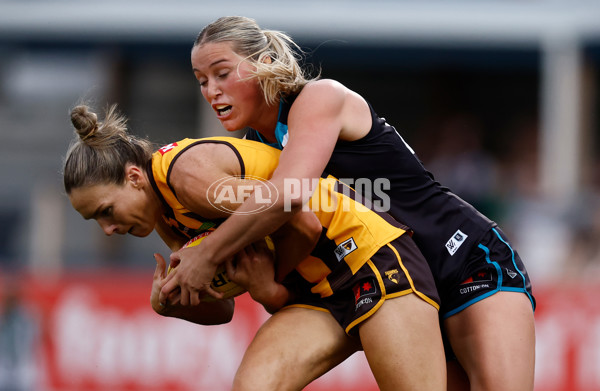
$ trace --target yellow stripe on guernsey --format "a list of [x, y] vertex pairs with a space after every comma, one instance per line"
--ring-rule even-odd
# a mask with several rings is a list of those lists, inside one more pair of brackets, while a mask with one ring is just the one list
[[[321, 179], [319, 186], [312, 196], [309, 203], [311, 210], [315, 212], [323, 227], [327, 228], [327, 237], [336, 242], [336, 259], [342, 258], [349, 267], [353, 275], [382, 247], [402, 235], [405, 231], [388, 223], [380, 216], [349, 196], [351, 192], [349, 188], [342, 184], [334, 177], [329, 176], [325, 179]], [[333, 293], [330, 284], [334, 282], [326, 278], [322, 278], [312, 289], [313, 293], [320, 294], [323, 298]], [[303, 269], [301, 264], [298, 269]]]
[[[389, 224], [380, 216], [352, 198], [350, 189], [331, 176], [319, 181], [319, 186], [314, 192], [307, 205], [317, 216], [325, 230], [327, 238], [335, 243], [325, 247], [333, 250], [321, 259], [311, 256], [299, 264], [296, 270], [309, 282], [315, 284], [311, 291], [324, 297], [332, 294], [331, 286], [337, 281], [329, 281], [327, 277], [336, 274], [334, 269], [344, 262], [353, 274], [359, 269], [383, 246], [405, 233], [403, 229]], [[179, 203], [168, 183], [168, 176], [174, 160], [189, 147], [206, 142], [222, 143], [229, 146], [237, 153], [243, 167], [243, 173], [246, 177], [270, 179], [278, 163], [280, 151], [264, 144], [249, 140], [226, 137], [211, 137], [200, 139], [185, 139], [162, 148], [153, 155], [152, 164], [153, 175], [157, 186], [163, 197], [172, 209], [178, 222], [194, 230], [202, 226], [203, 222], [189, 216], [189, 211]], [[279, 193], [279, 198], [287, 195]]]

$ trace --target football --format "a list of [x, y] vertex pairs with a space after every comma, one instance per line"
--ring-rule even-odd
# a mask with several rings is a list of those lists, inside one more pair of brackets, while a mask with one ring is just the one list
[[[225, 265], [223, 264], [218, 267], [212, 280], [211, 287], [216, 291], [224, 293], [223, 299], [233, 298], [246, 292], [244, 288], [240, 286], [228, 279]], [[209, 230], [189, 240], [182, 248], [193, 247], [198, 245], [206, 236], [210, 234]], [[274, 245], [270, 237], [266, 236], [265, 240], [269, 249], [273, 252], [275, 250]], [[202, 301], [208, 302], [218, 300], [209, 295], [202, 296]], [[170, 273], [173, 268], [170, 265], [167, 272]]]

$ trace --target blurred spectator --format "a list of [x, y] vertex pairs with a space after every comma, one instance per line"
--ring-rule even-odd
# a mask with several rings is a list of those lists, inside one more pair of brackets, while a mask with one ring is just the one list
[[426, 168], [432, 172], [437, 180], [456, 194], [471, 204], [485, 215], [496, 221], [499, 214], [499, 205], [495, 193], [497, 178], [497, 165], [489, 151], [484, 149], [483, 140], [483, 128], [478, 118], [474, 114], [462, 112], [446, 117], [435, 125], [434, 133], [427, 136], [428, 150], [423, 157]]
[[16, 244], [18, 240], [17, 236], [19, 232], [20, 225], [22, 221], [21, 214], [16, 208], [7, 208], [0, 210], [0, 266], [4, 269], [16, 266], [18, 252]]
[[502, 158], [502, 190], [506, 201], [505, 230], [514, 240], [517, 249], [528, 268], [533, 283], [556, 278], [564, 272], [565, 263], [568, 258], [570, 244], [572, 240], [572, 230], [565, 220], [568, 213], [567, 205], [557, 205], [551, 200], [544, 199], [541, 194], [539, 172], [538, 124], [536, 120], [523, 118], [516, 122], [507, 133], [513, 135]]
[[578, 199], [573, 201], [573, 208], [569, 216], [569, 222], [573, 229], [573, 242], [569, 252], [569, 257], [566, 261], [565, 267], [567, 274], [575, 278], [596, 279], [600, 278], [600, 158], [598, 158], [590, 171], [591, 175], [587, 189], [579, 195]]
[[0, 292], [0, 335], [0, 391], [35, 391], [35, 351], [37, 343], [37, 329], [34, 321], [24, 308], [20, 299], [19, 284], [10, 277], [3, 279], [3, 292]]

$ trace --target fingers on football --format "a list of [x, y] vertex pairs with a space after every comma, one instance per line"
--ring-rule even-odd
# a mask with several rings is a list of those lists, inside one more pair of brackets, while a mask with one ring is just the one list
[[176, 251], [178, 252], [171, 253], [170, 258], [170, 267], [174, 269], [175, 268], [180, 264], [181, 260], [181, 258], [180, 251]]
[[168, 274], [161, 284], [163, 284], [159, 294], [159, 303], [166, 305], [167, 299], [170, 295], [179, 285], [178, 281], [175, 277], [177, 274], [177, 269], [175, 269], [170, 273]]
[[212, 288], [212, 286], [208, 285], [209, 286], [205, 286], [205, 292], [216, 299], [221, 299], [224, 297], [224, 293], [220, 292], [217, 291]]

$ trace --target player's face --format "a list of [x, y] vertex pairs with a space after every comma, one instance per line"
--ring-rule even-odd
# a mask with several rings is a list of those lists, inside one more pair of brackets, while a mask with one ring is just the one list
[[[194, 74], [200, 85], [202, 95], [211, 106], [224, 127], [229, 131], [238, 130], [248, 126], [258, 130], [266, 130], [271, 127], [275, 127], [277, 107], [268, 106], [261, 89], [256, 78], [247, 79], [255, 68], [250, 62], [246, 61], [232, 49], [231, 43], [226, 42], [220, 43], [207, 43], [201, 46], [194, 47], [191, 53], [191, 61]], [[275, 121], [272, 113], [275, 109]]]
[[145, 191], [128, 182], [123, 185], [107, 184], [80, 187], [73, 189], [69, 197], [73, 206], [86, 220], [95, 219], [104, 231], [106, 235], [119, 234], [123, 235], [128, 233], [140, 237], [145, 237], [153, 231], [159, 215], [157, 207]]

